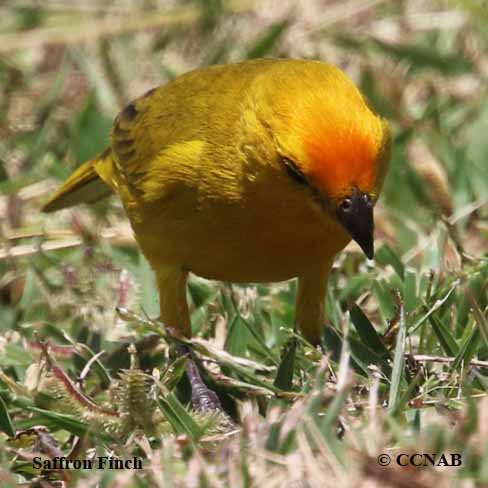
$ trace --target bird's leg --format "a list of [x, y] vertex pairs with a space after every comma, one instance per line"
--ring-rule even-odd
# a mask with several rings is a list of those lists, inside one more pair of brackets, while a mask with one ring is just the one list
[[177, 336], [179, 335], [187, 337], [191, 337], [191, 325], [186, 293], [186, 286], [188, 273], [184, 272], [179, 269], [171, 269], [153, 266], [157, 270], [156, 274], [160, 300], [160, 318], [164, 325], [170, 329], [171, 334]]
[[324, 304], [328, 278], [329, 273], [332, 265], [333, 259], [329, 259], [309, 270], [299, 277], [296, 301], [296, 324], [306, 339], [314, 345], [318, 345], [322, 336], [322, 330], [325, 324]]
[[[160, 299], [161, 320], [166, 326], [170, 328], [173, 335], [182, 335], [187, 337], [191, 337], [191, 325], [189, 312], [186, 295], [186, 285], [188, 273], [177, 269], [171, 269], [154, 267], [157, 269], [157, 277]], [[178, 345], [178, 352], [188, 356], [186, 367], [186, 373], [191, 386], [191, 392], [192, 404], [195, 409], [204, 411], [215, 410], [223, 410], [217, 395], [207, 387], [203, 381], [192, 353], [188, 347], [183, 345]]]

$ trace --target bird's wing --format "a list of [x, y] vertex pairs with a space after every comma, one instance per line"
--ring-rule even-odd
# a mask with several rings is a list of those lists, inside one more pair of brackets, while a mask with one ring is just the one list
[[81, 203], [93, 203], [111, 194], [111, 188], [97, 170], [98, 167], [103, 166], [110, 168], [111, 163], [110, 158], [110, 150], [106, 150], [94, 159], [86, 162], [76, 169], [68, 179], [56, 191], [42, 207], [42, 212], [52, 212]]
[[150, 91], [125, 107], [115, 119], [111, 135], [112, 158], [119, 185], [126, 186], [133, 198], [145, 200], [154, 200], [159, 192], [165, 189], [156, 187], [176, 181], [182, 173], [188, 178], [190, 173], [196, 171], [196, 166], [209, 138], [208, 130], [211, 117], [213, 101], [211, 96], [210, 79], [185, 75], [182, 80], [178, 79]]
[[[198, 178], [205, 172], [219, 171], [215, 164], [220, 167], [232, 164], [230, 154], [233, 150], [232, 143], [239, 144], [238, 131], [243, 112], [242, 106], [250, 83], [266, 67], [271, 66], [273, 62], [261, 60], [244, 65], [216, 66], [187, 73], [166, 84], [148, 92], [125, 107], [115, 120], [111, 136], [113, 169], [120, 188], [117, 192], [124, 198], [122, 191], [128, 191], [130, 199], [140, 202], [152, 202], [157, 199], [166, 198], [168, 191], [173, 191], [175, 186], [183, 184], [198, 186]], [[232, 173], [233, 167], [228, 172]]]

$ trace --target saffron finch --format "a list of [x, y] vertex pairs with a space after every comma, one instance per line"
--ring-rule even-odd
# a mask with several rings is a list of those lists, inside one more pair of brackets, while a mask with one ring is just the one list
[[264, 59], [198, 69], [151, 90], [125, 107], [115, 119], [109, 147], [97, 157], [78, 168], [44, 206], [43, 211], [50, 212], [83, 202], [89, 203], [115, 192], [121, 199], [139, 245], [155, 272], [160, 299], [160, 317], [165, 325], [186, 336], [192, 335], [186, 295], [186, 282], [190, 272], [206, 278], [234, 282], [270, 282], [298, 278], [296, 305], [296, 324], [309, 342], [318, 343], [324, 323], [324, 296], [334, 256], [353, 238], [369, 258], [373, 257], [373, 208], [378, 198], [388, 166], [391, 138], [387, 122], [373, 113], [352, 81], [337, 67], [317, 61], [280, 59]]

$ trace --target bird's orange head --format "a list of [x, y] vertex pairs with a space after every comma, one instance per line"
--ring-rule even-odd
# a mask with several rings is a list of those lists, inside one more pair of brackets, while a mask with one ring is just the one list
[[373, 207], [377, 199], [386, 173], [389, 157], [390, 135], [388, 124], [371, 111], [358, 89], [342, 71], [330, 64], [305, 62], [302, 69], [298, 66], [295, 72], [281, 68], [272, 76], [273, 95], [268, 91], [268, 106], [273, 113], [269, 118], [278, 153], [287, 168], [310, 187], [327, 212], [340, 222], [369, 258], [373, 257]]

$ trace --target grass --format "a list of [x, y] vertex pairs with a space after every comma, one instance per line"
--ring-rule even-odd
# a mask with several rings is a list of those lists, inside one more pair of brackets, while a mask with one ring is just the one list
[[[203, 1], [78, 3], [65, 2], [4, 2], [0, 8], [0, 477], [3, 486], [53, 486], [58, 479], [72, 486], [294, 486], [482, 486], [488, 482], [487, 416], [488, 412], [488, 180], [487, 7], [476, 0], [448, 1], [362, 2], [358, 0], [296, 3]], [[374, 262], [367, 262], [352, 244], [337, 257], [326, 299], [329, 326], [324, 331], [325, 356], [292, 332], [295, 282], [238, 286], [192, 279], [189, 289], [194, 333], [191, 345], [209, 370], [207, 381], [219, 394], [229, 415], [204, 415], [190, 410], [182, 379], [184, 363], [170, 353], [171, 341], [154, 319], [158, 309], [152, 274], [137, 249], [117, 200], [45, 216], [38, 209], [52, 190], [76, 165], [104, 149], [112, 118], [123, 105], [146, 90], [196, 66], [264, 56], [316, 57], [339, 64], [355, 79], [376, 109], [393, 123], [394, 139], [391, 168], [376, 215], [377, 251]], [[33, 468], [32, 456], [84, 459], [109, 453], [124, 458], [143, 457], [144, 470], [42, 472]], [[461, 467], [400, 467], [394, 461], [400, 453], [417, 453], [462, 454]], [[377, 463], [380, 453], [394, 458], [386, 468]]]

